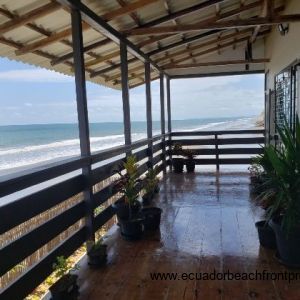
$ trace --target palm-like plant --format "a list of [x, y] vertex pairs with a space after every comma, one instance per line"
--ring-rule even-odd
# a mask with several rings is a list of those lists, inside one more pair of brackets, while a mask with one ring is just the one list
[[283, 228], [287, 234], [300, 224], [300, 127], [299, 120], [297, 117], [295, 128], [295, 133], [291, 130], [286, 122], [284, 128], [278, 128], [278, 132], [282, 142], [282, 144], [278, 149], [271, 145], [265, 148], [264, 153], [260, 158], [260, 163], [263, 167], [265, 172], [265, 179], [264, 183], [265, 189], [261, 196], [262, 199], [269, 197], [272, 200], [268, 214], [268, 218], [271, 218], [277, 215], [282, 215], [282, 224]]

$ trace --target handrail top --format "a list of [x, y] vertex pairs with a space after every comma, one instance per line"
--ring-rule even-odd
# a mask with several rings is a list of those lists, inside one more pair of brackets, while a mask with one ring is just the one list
[[247, 134], [263, 134], [265, 133], [265, 129], [249, 129], [247, 130], [228, 130], [202, 131], [175, 131], [171, 133], [171, 136], [185, 136], [204, 135], [202, 136], [209, 135], [224, 135]]

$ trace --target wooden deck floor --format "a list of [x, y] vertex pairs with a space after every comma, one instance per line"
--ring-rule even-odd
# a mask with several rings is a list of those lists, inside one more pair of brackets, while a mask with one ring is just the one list
[[269, 272], [283, 272], [287, 270], [274, 259], [274, 252], [260, 248], [254, 222], [261, 216], [261, 211], [253, 206], [249, 200], [249, 179], [246, 173], [222, 173], [218, 176], [213, 173], [197, 173], [193, 175], [185, 175], [168, 174], [162, 185], [161, 192], [155, 201], [157, 205], [163, 209], [161, 232], [137, 242], [126, 242], [119, 235], [119, 229], [115, 225], [108, 235], [109, 255], [108, 264], [105, 268], [98, 270], [90, 270], [83, 261], [80, 273], [80, 299], [171, 299], [277, 299], [300, 300], [300, 282], [275, 281], [269, 280], [261, 281], [241, 280], [225, 281], [211, 280], [207, 281], [193, 280], [159, 280], [155, 281], [150, 279], [150, 272], [178, 272], [178, 274], [220, 271], [241, 272], [259, 272], [265, 270]]

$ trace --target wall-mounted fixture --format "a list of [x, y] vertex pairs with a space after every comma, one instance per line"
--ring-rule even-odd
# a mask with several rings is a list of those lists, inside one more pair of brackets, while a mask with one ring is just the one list
[[278, 25], [278, 29], [281, 35], [284, 36], [289, 32], [289, 23], [281, 23], [279, 24]]

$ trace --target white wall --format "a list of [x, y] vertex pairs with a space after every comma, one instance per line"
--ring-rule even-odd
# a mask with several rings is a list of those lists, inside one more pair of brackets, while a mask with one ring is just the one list
[[[265, 71], [268, 72], [268, 78], [266, 84], [266, 91], [270, 90], [268, 89], [274, 90], [274, 79], [277, 74], [290, 65], [300, 59], [300, 21], [295, 23], [289, 23], [289, 32], [284, 36], [281, 35], [279, 31], [277, 26], [273, 26], [271, 34], [266, 38], [265, 43], [265, 57], [270, 59], [271, 61], [265, 65]], [[300, 0], [290, 0], [286, 2], [286, 6], [285, 10], [282, 14], [300, 14]], [[271, 120], [270, 125], [271, 135], [273, 135], [275, 131], [275, 125], [274, 121], [275, 117], [274, 112], [275, 100], [271, 104]], [[300, 115], [300, 100], [298, 95], [297, 100], [297, 106], [299, 117]], [[298, 94], [299, 95], [300, 89], [299, 85]], [[298, 73], [300, 77], [300, 70]]]

